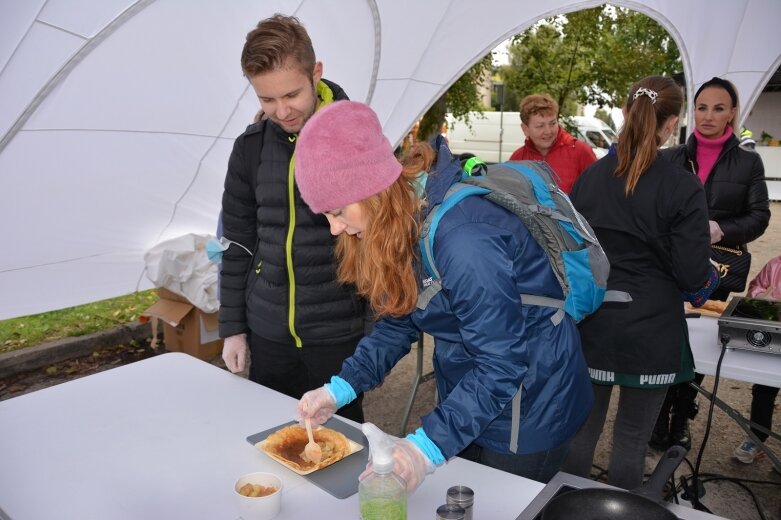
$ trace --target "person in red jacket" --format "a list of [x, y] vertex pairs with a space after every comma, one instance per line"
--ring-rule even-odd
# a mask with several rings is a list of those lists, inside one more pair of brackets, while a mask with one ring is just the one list
[[547, 162], [559, 177], [559, 186], [564, 193], [569, 193], [575, 181], [585, 168], [597, 160], [590, 146], [584, 142], [576, 139], [565, 130], [558, 125], [558, 103], [549, 94], [533, 94], [522, 99], [520, 106], [521, 127], [526, 137], [525, 144], [514, 152], [510, 158], [511, 161], [536, 160]]

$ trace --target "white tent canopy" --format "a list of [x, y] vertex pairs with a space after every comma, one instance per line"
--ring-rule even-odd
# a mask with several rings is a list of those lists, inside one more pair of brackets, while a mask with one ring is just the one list
[[[225, 171], [233, 139], [241, 133], [259, 106], [240, 69], [239, 58], [245, 35], [257, 21], [278, 11], [297, 15], [309, 30], [327, 77], [343, 86], [352, 99], [369, 102], [378, 113], [390, 140], [398, 142], [414, 122], [465, 70], [503, 40], [526, 29], [542, 17], [598, 6], [602, 2], [552, 0], [534, 3], [511, 0], [427, 0], [253, 1], [161, 0], [1, 0], [0, 5], [0, 213], [4, 241], [0, 256], [0, 319], [31, 314], [107, 298], [150, 287], [144, 273], [143, 253], [160, 241], [187, 233], [214, 233]], [[689, 92], [715, 75], [730, 79], [738, 86], [746, 115], [772, 72], [781, 65], [781, 3], [777, 0], [612, 1], [646, 14], [663, 24], [675, 39], [682, 53]]]

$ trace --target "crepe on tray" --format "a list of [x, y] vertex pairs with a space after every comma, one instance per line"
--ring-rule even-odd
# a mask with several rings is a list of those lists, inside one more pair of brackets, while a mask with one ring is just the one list
[[306, 430], [295, 424], [278, 430], [256, 445], [259, 449], [278, 462], [288, 467], [299, 474], [307, 474], [326, 467], [361, 449], [361, 445], [352, 441], [341, 433], [330, 428], [322, 427], [313, 430], [313, 438], [322, 449], [322, 459], [318, 464], [307, 459], [303, 449], [309, 441]]

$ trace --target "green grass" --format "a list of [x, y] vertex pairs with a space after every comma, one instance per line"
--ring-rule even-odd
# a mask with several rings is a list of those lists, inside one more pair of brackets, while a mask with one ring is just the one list
[[158, 300], [157, 291], [149, 290], [80, 306], [34, 315], [0, 321], [0, 353], [14, 351], [38, 344], [63, 338], [85, 335], [119, 325], [137, 321], [140, 314], [153, 303]]

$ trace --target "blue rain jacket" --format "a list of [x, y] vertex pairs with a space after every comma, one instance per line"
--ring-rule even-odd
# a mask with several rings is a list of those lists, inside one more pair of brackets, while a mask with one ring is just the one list
[[[443, 216], [435, 236], [434, 255], [443, 286], [424, 311], [418, 309], [405, 317], [380, 319], [369, 336], [362, 339], [354, 355], [346, 360], [339, 375], [359, 393], [369, 390], [381, 382], [387, 372], [407, 353], [422, 331], [435, 338], [434, 366], [440, 403], [421, 420], [424, 431], [448, 460], [471, 443], [502, 453], [528, 454], [550, 449], [571, 438], [585, 420], [594, 399], [576, 325], [568, 315], [557, 327], [550, 321], [556, 309], [522, 304], [520, 294], [525, 293], [562, 299], [562, 292], [546, 256], [519, 218], [482, 197], [472, 196], [460, 202]], [[438, 160], [426, 183], [426, 195], [433, 205], [441, 201], [450, 185], [460, 178], [461, 170], [441, 138], [436, 140]], [[427, 272], [421, 274], [420, 287], [426, 286]]]

